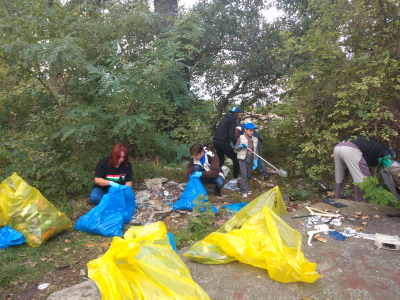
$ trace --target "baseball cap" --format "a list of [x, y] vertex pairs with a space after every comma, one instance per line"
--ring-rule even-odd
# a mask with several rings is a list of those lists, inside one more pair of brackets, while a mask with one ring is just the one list
[[233, 112], [242, 113], [242, 109], [239, 107], [235, 107], [230, 111], [228, 112], [232, 113]]
[[257, 129], [257, 127], [253, 125], [255, 124], [251, 123], [248, 123], [245, 125], [245, 129]]

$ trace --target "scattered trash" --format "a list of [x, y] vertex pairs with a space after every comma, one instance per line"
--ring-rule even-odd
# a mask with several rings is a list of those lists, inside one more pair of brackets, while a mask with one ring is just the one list
[[9, 227], [23, 234], [26, 242], [31, 247], [37, 247], [44, 243], [48, 239], [65, 230], [72, 227], [71, 222], [67, 216], [61, 212], [51, 203], [35, 188], [28, 185], [17, 173], [13, 173], [12, 176], [4, 180], [0, 185], [0, 199], [3, 216]]
[[237, 187], [237, 181], [238, 183], [237, 179], [233, 179], [231, 180], [225, 184], [224, 188], [231, 190], [235, 190]]
[[351, 237], [356, 235], [357, 234], [357, 230], [350, 228], [346, 228], [344, 232], [342, 232], [342, 236], [343, 235], [346, 237]]
[[334, 231], [331, 229], [329, 229], [328, 225], [324, 224], [320, 225], [318, 225], [313, 228], [317, 229], [314, 231], [308, 231], [307, 233], [309, 237], [308, 240], [308, 245], [311, 246], [312, 246], [311, 241], [314, 235], [318, 233], [322, 233], [327, 234], [330, 232], [328, 231]]
[[327, 240], [320, 237], [320, 234], [318, 234], [313, 237], [313, 238], [321, 242], [326, 243], [327, 241]]
[[392, 250], [400, 250], [400, 240], [398, 236], [394, 236], [379, 234], [378, 233], [375, 235], [375, 239], [374, 244], [377, 248], [381, 249]]
[[121, 299], [134, 299], [136, 295], [140, 294], [141, 299], [183, 299], [206, 300], [210, 299], [202, 288], [194, 282], [187, 267], [171, 246], [164, 223], [157, 222], [150, 225], [132, 227], [125, 233], [124, 238], [115, 237], [109, 249], [103, 256], [88, 263], [89, 272], [89, 278], [95, 281], [102, 299], [106, 300]]
[[43, 290], [47, 288], [47, 286], [48, 288], [50, 284], [49, 283], [45, 283], [38, 286], [39, 291], [40, 290]]
[[99, 204], [86, 214], [79, 218], [75, 226], [75, 229], [81, 231], [93, 234], [98, 234], [106, 236], [122, 236], [123, 224], [131, 221], [135, 208], [135, 197], [131, 187], [124, 185], [118, 185], [118, 187], [110, 187], [109, 192], [103, 196]]
[[333, 218], [330, 222], [330, 224], [336, 227], [341, 227], [342, 225], [342, 218], [340, 217], [338, 218]]
[[222, 166], [221, 169], [224, 175], [224, 177], [225, 179], [230, 170], [228, 167], [224, 166]]
[[86, 276], [86, 274], [85, 270], [81, 270], [79, 276], [84, 277], [82, 276]]
[[169, 196], [169, 193], [166, 189], [164, 192], [164, 196]]
[[181, 183], [179, 185], [178, 183], [178, 187], [181, 188], [179, 189], [183, 191], [185, 188], [187, 184], [188, 183]]
[[169, 206], [170, 206], [174, 205], [170, 202], [166, 202], [165, 204]]
[[146, 190], [141, 190], [143, 191], [137, 191], [135, 195], [136, 204], [137, 203], [142, 204], [147, 201], [151, 198], [151, 194], [150, 192]]
[[322, 201], [322, 202], [332, 206], [340, 208], [347, 207], [347, 205], [337, 202], [335, 200], [328, 198], [327, 198]]
[[145, 183], [146, 188], [151, 190], [152, 191], [159, 191], [161, 189], [162, 185], [162, 180], [159, 178], [155, 178], [151, 179], [145, 180], [144, 185]]
[[20, 233], [17, 231], [10, 228], [9, 225], [5, 225], [7, 226], [1, 229], [0, 230], [0, 249], [6, 248], [7, 247], [21, 244], [25, 242], [25, 239], [22, 233]]
[[345, 236], [342, 234], [336, 231], [330, 231], [329, 233], [331, 237], [335, 239], [340, 241], [344, 241], [346, 237], [347, 236]]
[[311, 213], [309, 214], [313, 215], [329, 217], [339, 217], [339, 215], [337, 214], [333, 214], [326, 211], [321, 210], [316, 208], [308, 207], [305, 208]]
[[368, 234], [359, 232], [358, 231], [354, 237], [356, 238], [360, 238], [372, 240], [375, 240], [375, 234]]

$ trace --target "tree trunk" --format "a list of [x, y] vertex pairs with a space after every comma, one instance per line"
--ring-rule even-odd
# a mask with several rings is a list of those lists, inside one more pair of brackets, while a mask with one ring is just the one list
[[160, 13], [164, 13], [165, 15], [169, 15], [173, 14], [177, 12], [177, 7], [178, 5], [177, 0], [154, 0], [154, 8], [156, 12]]

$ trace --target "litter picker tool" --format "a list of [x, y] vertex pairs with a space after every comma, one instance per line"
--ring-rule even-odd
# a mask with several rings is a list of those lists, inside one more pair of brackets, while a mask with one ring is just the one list
[[270, 163], [264, 159], [259, 155], [253, 151], [251, 149], [247, 148], [249, 150], [254, 154], [261, 159], [266, 163], [275, 169], [278, 175], [280, 175], [282, 177], [287, 177], [287, 175], [288, 175], [286, 171], [281, 168], [282, 169], [278, 169]]

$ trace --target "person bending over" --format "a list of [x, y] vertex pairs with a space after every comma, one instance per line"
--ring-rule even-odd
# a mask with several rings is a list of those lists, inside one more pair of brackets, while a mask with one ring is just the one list
[[224, 185], [225, 176], [220, 167], [218, 156], [208, 147], [203, 147], [200, 143], [195, 143], [190, 149], [190, 153], [191, 157], [188, 165], [187, 176], [188, 178], [193, 177], [201, 178], [200, 179], [203, 184], [215, 184], [215, 193], [217, 197], [222, 197], [221, 189]]
[[102, 158], [97, 164], [95, 170], [94, 187], [90, 195], [90, 199], [93, 205], [98, 205], [103, 196], [107, 194], [110, 186], [126, 185], [132, 187], [132, 167], [129, 161], [129, 153], [128, 149], [125, 145], [121, 144], [116, 144], [112, 149], [110, 156]]
[[[358, 136], [351, 137], [337, 144], [334, 149], [335, 177], [335, 198], [340, 199], [344, 199], [344, 189], [347, 179], [349, 171], [354, 183], [361, 183], [366, 177], [371, 175], [368, 167], [376, 167], [379, 163], [378, 159], [390, 155], [394, 160], [394, 152], [375, 139], [367, 136], [360, 135]], [[358, 186], [354, 185], [354, 193], [355, 201], [369, 201], [363, 198], [364, 194]]]

